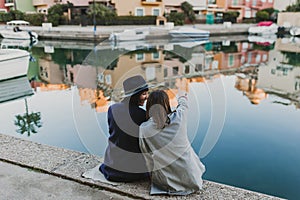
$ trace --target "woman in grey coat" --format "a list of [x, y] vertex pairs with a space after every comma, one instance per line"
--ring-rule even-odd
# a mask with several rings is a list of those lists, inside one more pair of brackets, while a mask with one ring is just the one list
[[147, 121], [141, 124], [140, 129], [140, 146], [141, 150], [144, 155], [148, 169], [151, 173], [151, 189], [150, 194], [186, 195], [197, 191], [202, 188], [202, 175], [205, 171], [205, 167], [201, 162], [192, 148], [187, 135], [187, 111], [188, 107], [187, 102], [187, 95], [178, 96], [178, 105], [176, 111], [171, 111], [168, 95], [162, 89], [151, 93], [148, 98], [146, 106], [146, 115]]

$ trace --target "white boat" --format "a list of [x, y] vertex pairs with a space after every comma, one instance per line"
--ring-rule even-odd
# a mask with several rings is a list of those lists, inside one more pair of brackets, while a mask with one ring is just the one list
[[29, 64], [29, 61], [30, 55], [28, 51], [19, 49], [0, 49], [0, 81], [9, 79], [17, 77], [26, 76]]
[[23, 40], [13, 39], [5, 38], [1, 40], [1, 49], [17, 48], [24, 49], [28, 49], [37, 44], [38, 42], [38, 40], [33, 40], [35, 41], [29, 40]]
[[269, 45], [273, 44], [277, 40], [277, 36], [274, 34], [270, 34], [272, 35], [260, 35], [262, 36], [256, 35], [249, 35], [248, 37], [248, 41], [250, 42], [254, 42], [258, 44], [265, 45]]
[[109, 40], [114, 41], [128, 41], [143, 40], [145, 39], [148, 34], [149, 36], [149, 30], [131, 29], [127, 29], [122, 32], [116, 33], [112, 33], [109, 38]]
[[261, 35], [276, 34], [278, 31], [278, 25], [270, 21], [262, 21], [264, 22], [260, 22], [255, 26], [253, 26], [248, 29], [248, 33], [251, 34], [257, 35]]
[[205, 44], [209, 42], [209, 38], [205, 39], [196, 40], [192, 38], [174, 38], [170, 40], [169, 44], [176, 45], [178, 45], [185, 48], [191, 48]]
[[30, 96], [34, 94], [27, 77], [20, 77], [16, 78], [3, 81], [0, 81], [0, 103], [8, 102], [9, 101], [24, 98], [28, 96]]
[[22, 20], [13, 20], [11, 21], [10, 21], [6, 23], [7, 25], [16, 26], [29, 26], [30, 23], [26, 21]]
[[37, 40], [38, 38], [38, 34], [35, 32], [27, 30], [19, 29], [15, 27], [14, 28], [10, 27], [6, 27], [5, 29], [0, 30], [0, 33], [3, 38], [15, 39], [22, 40]]
[[180, 37], [181, 38], [191, 38], [204, 39], [208, 39], [210, 35], [210, 32], [206, 30], [201, 30], [196, 28], [188, 27], [180, 27], [182, 28], [170, 30], [169, 33], [172, 37], [176, 38]]
[[292, 36], [300, 36], [300, 27], [292, 27], [292, 29], [291, 27], [289, 31]]

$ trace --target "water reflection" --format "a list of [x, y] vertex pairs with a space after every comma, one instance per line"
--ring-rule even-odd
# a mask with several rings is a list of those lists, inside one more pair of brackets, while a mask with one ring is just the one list
[[[235, 87], [246, 95], [252, 103], [257, 104], [267, 96], [264, 90], [265, 86], [261, 85], [264, 80], [268, 80], [264, 71], [271, 67], [272, 74], [279, 70], [286, 74], [288, 70], [286, 65], [281, 64], [289, 62], [290, 70], [297, 65], [297, 52], [286, 52], [282, 49], [281, 41], [285, 39], [278, 38], [276, 42], [276, 50], [273, 42], [265, 42], [261, 39], [257, 40], [235, 42], [231, 41], [210, 42], [206, 41], [199, 43], [191, 41], [177, 42], [164, 41], [134, 42], [126, 42], [115, 44], [112, 49], [111, 44], [102, 44], [92, 51], [88, 50], [64, 50], [60, 49], [56, 50], [50, 55], [43, 53], [39, 59], [39, 73], [38, 77], [43, 84], [38, 86], [43, 90], [53, 88], [67, 89], [72, 85], [76, 85], [79, 89], [80, 96], [82, 97], [82, 101], [88, 101], [96, 110], [105, 111], [109, 101], [120, 101], [119, 97], [122, 95], [121, 86], [122, 81], [128, 76], [134, 74], [142, 74], [148, 82], [154, 85], [162, 84], [166, 87], [172, 89], [174, 85], [174, 79], [183, 76], [190, 78], [191, 82], [199, 80], [208, 80], [219, 74], [230, 75], [238, 73], [247, 77], [238, 76]], [[273, 81], [281, 85], [287, 81], [281, 81]], [[299, 87], [297, 82], [295, 82], [295, 88]], [[285, 61], [279, 61], [280, 56]], [[287, 89], [285, 93], [291, 93]], [[248, 84], [247, 89], [244, 84]], [[290, 80], [291, 77], [285, 77]]]
[[[85, 43], [41, 41], [30, 50], [37, 62], [31, 62], [28, 76], [35, 94], [27, 98], [30, 106], [39, 111], [43, 117], [43, 127], [35, 130], [42, 134], [34, 134], [31, 139], [52, 145], [102, 155], [106, 145], [107, 135], [106, 111], [109, 105], [121, 99], [123, 80], [135, 74], [143, 75], [148, 83], [166, 89], [174, 106], [176, 106], [175, 78], [185, 77], [189, 80], [191, 104], [189, 123], [189, 137], [193, 146], [207, 166], [206, 179], [213, 180], [291, 199], [299, 199], [300, 195], [296, 186], [300, 185], [300, 178], [297, 174], [300, 164], [299, 155], [299, 128], [295, 120], [300, 119], [300, 85], [299, 44], [296, 38], [276, 38], [274, 42], [269, 38], [252, 38], [250, 42], [247, 36], [243, 37], [213, 39], [209, 41], [177, 41], [155, 40], [151, 41], [118, 43], [114, 44], [104, 42], [94, 48], [94, 44]], [[16, 115], [13, 109], [14, 104], [0, 104], [0, 109], [9, 110]], [[0, 126], [2, 132], [15, 132], [15, 126], [12, 131]], [[15, 119], [8, 118], [8, 122]]]
[[22, 134], [27, 133], [27, 136], [29, 136], [32, 134], [38, 133], [37, 132], [36, 128], [38, 128], [42, 127], [41, 118], [41, 113], [39, 112], [33, 112], [29, 113], [29, 112], [27, 100], [25, 97], [25, 106], [26, 110], [25, 114], [21, 115], [21, 114], [15, 116], [15, 122], [14, 122], [17, 127], [19, 127], [17, 130], [18, 133]]

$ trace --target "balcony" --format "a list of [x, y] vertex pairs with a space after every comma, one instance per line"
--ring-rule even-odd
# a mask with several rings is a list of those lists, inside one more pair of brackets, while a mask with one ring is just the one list
[[14, 7], [14, 0], [5, 0], [5, 2], [4, 6], [7, 7]]
[[158, 5], [162, 4], [162, 0], [141, 0], [142, 5]]
[[47, 5], [48, 5], [48, 2], [50, 1], [44, 0], [32, 0], [33, 7], [34, 6]]
[[258, 9], [262, 7], [263, 5], [262, 1], [257, 0], [259, 1], [253, 0], [251, 5], [249, 7]]
[[233, 0], [229, 1], [228, 7], [237, 8], [245, 6], [245, 0]]

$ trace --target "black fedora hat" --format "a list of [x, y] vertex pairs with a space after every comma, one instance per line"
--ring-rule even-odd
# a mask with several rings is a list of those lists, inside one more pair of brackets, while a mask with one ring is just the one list
[[127, 79], [123, 82], [124, 96], [122, 97], [128, 97], [138, 93], [139, 92], [143, 91], [148, 89], [148, 86], [146, 82], [142, 76], [141, 75], [137, 75], [132, 77], [131, 77]]

